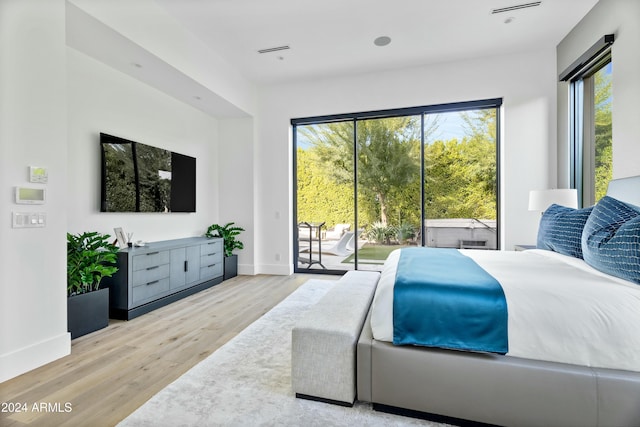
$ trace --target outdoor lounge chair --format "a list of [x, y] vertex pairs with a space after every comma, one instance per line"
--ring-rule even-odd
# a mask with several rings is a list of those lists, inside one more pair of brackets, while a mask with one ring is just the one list
[[331, 244], [326, 247], [322, 246], [321, 252], [324, 254], [330, 254], [340, 256], [345, 256], [350, 255], [353, 251], [348, 249], [349, 242], [354, 239], [354, 232], [345, 232], [342, 236], [338, 241]]
[[[354, 239], [354, 232], [347, 232], [342, 235], [342, 237], [337, 241], [321, 245], [321, 251], [323, 254], [327, 254], [339, 256], [347, 256], [354, 252], [348, 249], [349, 242]], [[316, 253], [318, 252], [318, 247], [315, 241], [313, 247], [313, 252]], [[305, 248], [299, 252], [308, 252], [310, 248]]]
[[350, 229], [350, 224], [336, 224], [333, 228], [325, 231], [324, 234], [323, 238], [326, 239], [337, 239], [341, 238], [344, 234], [346, 232]]
[[363, 229], [358, 229], [356, 235], [351, 239], [347, 242], [347, 244], [346, 249], [351, 253], [355, 251], [356, 247], [356, 244], [358, 249], [361, 249], [365, 242], [359, 240], [359, 236], [363, 233]]

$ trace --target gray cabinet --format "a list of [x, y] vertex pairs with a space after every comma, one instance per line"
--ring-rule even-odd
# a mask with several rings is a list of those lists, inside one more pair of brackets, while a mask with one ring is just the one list
[[178, 248], [171, 250], [170, 259], [170, 285], [171, 289], [178, 289], [196, 282], [200, 279], [200, 258], [201, 256], [200, 245], [195, 245], [182, 248]]
[[118, 264], [119, 270], [113, 277], [103, 279], [103, 284], [110, 287], [110, 317], [128, 320], [221, 282], [223, 274], [223, 240], [200, 237], [189, 238], [150, 243], [146, 246], [123, 249], [118, 254]]
[[223, 248], [223, 240], [221, 239], [212, 240], [201, 245], [200, 260], [200, 278], [209, 278], [221, 276], [223, 275], [223, 261], [224, 257]]

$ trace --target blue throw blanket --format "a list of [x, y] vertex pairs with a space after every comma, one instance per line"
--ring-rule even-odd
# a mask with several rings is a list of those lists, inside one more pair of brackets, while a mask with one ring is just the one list
[[499, 283], [473, 260], [454, 249], [418, 248], [403, 248], [401, 252], [396, 275], [393, 308], [394, 344], [411, 344], [434, 347], [505, 354], [508, 350], [507, 319], [507, 306], [503, 290]]

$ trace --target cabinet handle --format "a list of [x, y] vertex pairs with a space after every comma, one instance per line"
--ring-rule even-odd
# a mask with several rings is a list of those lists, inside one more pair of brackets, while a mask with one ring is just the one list
[[158, 251], [154, 252], [151, 252], [146, 254], [147, 256], [151, 255], [155, 255], [159, 253]]
[[159, 268], [159, 266], [151, 266], [153, 267], [149, 267], [145, 270], [151, 270]]
[[159, 280], [156, 280], [146, 283], [147, 286], [154, 284], [159, 282]]
[[187, 272], [188, 270], [188, 260], [185, 260], [184, 263], [184, 271]]
[[217, 252], [215, 252], [207, 254], [207, 256], [212, 256], [217, 254]]
[[213, 267], [217, 265], [217, 263], [213, 263], [215, 264], [208, 265], [207, 268], [209, 268]]

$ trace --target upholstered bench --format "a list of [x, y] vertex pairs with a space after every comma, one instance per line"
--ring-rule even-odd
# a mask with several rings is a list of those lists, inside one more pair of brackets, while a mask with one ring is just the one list
[[353, 405], [356, 397], [356, 345], [371, 303], [381, 273], [375, 272], [349, 271], [338, 282], [319, 302], [309, 309], [292, 330], [292, 387], [297, 397], [323, 401], [348, 406]]

